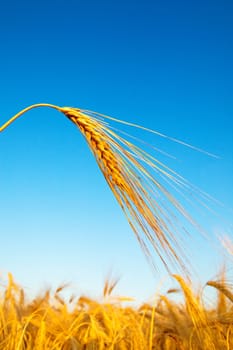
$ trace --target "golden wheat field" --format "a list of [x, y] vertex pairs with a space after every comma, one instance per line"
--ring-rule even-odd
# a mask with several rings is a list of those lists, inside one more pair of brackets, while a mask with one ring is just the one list
[[[158, 256], [170, 275], [174, 268], [181, 273], [171, 276], [178, 288], [170, 289], [165, 295], [156, 295], [155, 302], [148, 302], [138, 306], [131, 304], [130, 296], [126, 298], [114, 297], [115, 281], [107, 281], [104, 286], [102, 300], [93, 300], [86, 296], [72, 296], [67, 301], [62, 295], [65, 286], [61, 286], [53, 293], [49, 290], [31, 300], [14, 280], [10, 273], [7, 283], [1, 282], [0, 307], [0, 350], [79, 350], [83, 349], [142, 350], [233, 350], [233, 295], [232, 286], [223, 274], [216, 280], [210, 280], [205, 287], [214, 290], [217, 297], [207, 304], [204, 300], [203, 295], [194, 291], [188, 276], [188, 258], [181, 247], [182, 238], [183, 218], [188, 224], [198, 228], [198, 224], [176, 197], [157, 179], [158, 175], [179, 192], [188, 196], [192, 193], [204, 203], [212, 201], [208, 195], [190, 184], [187, 180], [148, 153], [113, 130], [107, 122], [115, 119], [94, 112], [68, 107], [60, 107], [48, 104], [36, 104], [28, 107], [17, 114], [0, 128], [0, 133], [19, 117], [33, 108], [44, 107], [52, 108], [60, 112], [76, 125], [86, 140], [108, 184], [125, 215], [152, 269], [156, 269], [153, 256]], [[171, 213], [182, 218], [180, 226], [178, 220], [174, 226]], [[227, 250], [232, 255], [231, 241], [226, 237]], [[169, 203], [168, 207], [164, 206], [164, 198]], [[130, 124], [135, 127], [145, 129], [137, 125]], [[183, 143], [186, 147], [194, 147]], [[173, 138], [174, 142], [181, 142]], [[179, 298], [173, 298], [178, 294]]]
[[[100, 303], [85, 296], [77, 298], [73, 296], [66, 303], [60, 295], [64, 286], [58, 287], [53, 295], [48, 291], [31, 301], [27, 300], [23, 289], [15, 283], [10, 273], [7, 286], [1, 288], [0, 315], [0, 349], [11, 350], [58, 350], [105, 349], [126, 350], [130, 349], [141, 350], [176, 350], [180, 349], [207, 350], [211, 349], [228, 350], [233, 349], [233, 294], [229, 286], [223, 279], [218, 281], [209, 281], [208, 284], [217, 290], [217, 302], [207, 308], [204, 304], [201, 295], [194, 295], [189, 284], [176, 274], [173, 278], [179, 282], [179, 289], [169, 290], [166, 295], [158, 295], [157, 301], [152, 304], [146, 303], [138, 307], [123, 306], [122, 303], [128, 299], [115, 298], [111, 295], [116, 283], [106, 282], [103, 293], [103, 299]], [[183, 296], [183, 302], [175, 302], [171, 300], [171, 294], [181, 292]]]

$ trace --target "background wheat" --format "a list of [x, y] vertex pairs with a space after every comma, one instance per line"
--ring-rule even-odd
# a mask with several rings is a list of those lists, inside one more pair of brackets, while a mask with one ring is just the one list
[[[116, 281], [106, 281], [103, 291], [103, 301], [94, 300], [85, 295], [78, 297], [71, 296], [70, 301], [65, 301], [62, 294], [63, 290], [66, 286], [61, 286], [53, 293], [49, 290], [32, 300], [28, 300], [22, 288], [14, 282], [13, 277], [9, 274], [8, 285], [1, 287], [0, 300], [0, 350], [82, 350], [86, 349], [143, 350], [207, 350], [211, 349], [220, 350], [229, 350], [233, 348], [233, 309], [231, 288], [224, 279], [220, 282], [211, 281], [207, 284], [217, 288], [218, 298], [212, 301], [210, 306], [206, 307], [201, 294], [195, 294], [192, 290], [190, 284], [178, 275], [173, 277], [178, 281], [178, 287], [166, 295], [157, 295], [156, 302], [137, 306], [123, 305], [122, 300], [127, 300], [113, 295]], [[173, 293], [183, 293], [183, 300], [178, 303], [171, 297]]]

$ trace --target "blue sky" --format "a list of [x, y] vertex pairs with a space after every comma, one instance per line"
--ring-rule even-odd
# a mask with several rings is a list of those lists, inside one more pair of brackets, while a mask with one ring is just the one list
[[[0, 18], [1, 61], [0, 69], [1, 123], [21, 109], [33, 103], [46, 102], [89, 109], [146, 126], [195, 145], [220, 156], [218, 160], [205, 156], [146, 133], [139, 133], [140, 137], [176, 156], [178, 161], [166, 159], [169, 165], [212, 195], [225, 203], [226, 208], [232, 208], [233, 188], [232, 182], [233, 164], [233, 64], [233, 28], [232, 24], [233, 6], [231, 1], [72, 1], [56, 1], [24, 2], [8, 1], [1, 5]], [[65, 281], [71, 281], [79, 292], [98, 294], [109, 271], [122, 277], [118, 292], [142, 298], [150, 297], [162, 277], [154, 277], [125, 219], [78, 130], [60, 114], [52, 110], [42, 109], [32, 111], [0, 135], [0, 192], [1, 244], [0, 273], [12, 272], [17, 280], [30, 290], [36, 290]], [[213, 277], [219, 266], [218, 255], [198, 239], [187, 247], [203, 281]], [[223, 223], [211, 223], [211, 216], [207, 216], [211, 233]], [[224, 216], [231, 220], [229, 210]]]

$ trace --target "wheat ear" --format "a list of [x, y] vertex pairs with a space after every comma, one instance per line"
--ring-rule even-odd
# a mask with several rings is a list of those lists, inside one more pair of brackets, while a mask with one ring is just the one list
[[159, 200], [160, 196], [165, 197], [173, 206], [176, 210], [193, 223], [194, 223], [184, 209], [160, 183], [155, 178], [151, 173], [149, 169], [154, 169], [158, 173], [164, 177], [180, 186], [185, 184], [182, 178], [178, 176], [168, 168], [144, 151], [118, 135], [108, 125], [106, 121], [83, 110], [69, 107], [60, 107], [49, 104], [37, 104], [28, 107], [21, 111], [4, 124], [0, 129], [2, 131], [23, 114], [34, 108], [43, 107], [49, 107], [61, 112], [77, 126], [87, 141], [106, 180], [117, 200], [124, 212], [130, 225], [134, 232], [146, 256], [154, 267], [153, 251], [157, 251], [156, 252], [169, 272], [169, 266], [168, 262], [177, 266], [184, 271], [187, 263], [185, 260], [185, 255], [180, 249], [180, 242], [171, 219], [170, 211], [159, 204]]

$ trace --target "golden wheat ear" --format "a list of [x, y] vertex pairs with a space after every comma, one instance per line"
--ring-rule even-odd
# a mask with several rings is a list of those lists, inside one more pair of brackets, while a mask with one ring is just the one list
[[[180, 214], [194, 226], [195, 223], [182, 206], [158, 180], [154, 173], [170, 182], [180, 190], [189, 188], [189, 184], [186, 180], [140, 148], [130, 142], [111, 129], [104, 116], [79, 109], [68, 107], [60, 107], [49, 104], [37, 104], [28, 107], [17, 114], [4, 124], [0, 129], [1, 132], [19, 117], [31, 109], [41, 107], [48, 107], [56, 109], [62, 113], [77, 126], [85, 138], [105, 178], [113, 193], [125, 214], [130, 225], [134, 232], [139, 243], [150, 263], [156, 268], [154, 261], [154, 252], [158, 255], [166, 268], [170, 273], [170, 268], [174, 266], [180, 270], [186, 271], [188, 260], [181, 248], [182, 237], [181, 233], [182, 229], [176, 227], [178, 222], [173, 222], [175, 211]], [[169, 203], [166, 207], [164, 204], [164, 199]]]
[[[168, 215], [156, 201], [153, 197], [154, 190], [160, 192], [170, 200], [174, 206], [179, 206], [161, 184], [155, 179], [151, 175], [139, 160], [147, 162], [152, 166], [152, 163], [143, 151], [139, 149], [128, 141], [122, 138], [110, 129], [105, 121], [93, 117], [78, 109], [66, 107], [60, 110], [74, 123], [77, 125], [87, 141], [106, 180], [117, 200], [124, 212], [130, 225], [133, 230], [140, 245], [149, 261], [155, 269], [153, 254], [153, 250], [157, 253], [168, 271], [169, 267], [168, 262], [177, 264], [184, 270], [185, 264], [180, 257], [179, 251], [179, 246], [167, 223]], [[169, 175], [162, 169], [157, 166], [155, 167], [166, 175]]]

